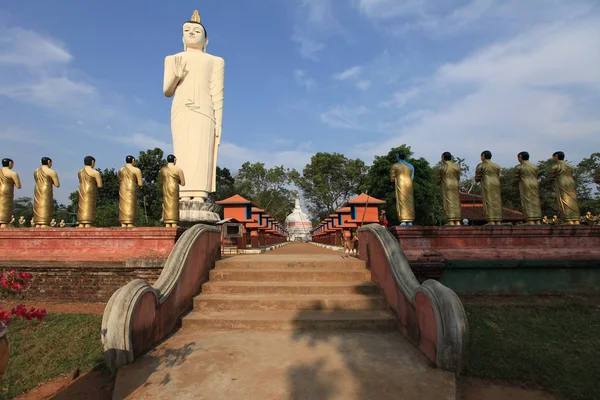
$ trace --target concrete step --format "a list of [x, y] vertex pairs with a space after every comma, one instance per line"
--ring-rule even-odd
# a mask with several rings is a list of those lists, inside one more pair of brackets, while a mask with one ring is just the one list
[[286, 282], [295, 281], [309, 282], [356, 281], [361, 281], [370, 280], [371, 276], [370, 271], [366, 270], [343, 270], [319, 269], [317, 272], [314, 268], [274, 269], [256, 270], [244, 268], [226, 268], [222, 269], [214, 269], [210, 271], [210, 281], [217, 281], [282, 281]]
[[182, 319], [182, 330], [290, 330], [301, 331], [308, 330], [329, 331], [346, 330], [355, 331], [359, 330], [378, 331], [392, 331], [396, 329], [396, 321], [389, 312], [380, 310], [376, 311], [259, 311], [242, 310], [221, 311], [196, 310], [191, 312]]
[[362, 260], [353, 257], [347, 258], [342, 258], [342, 256], [315, 256], [311, 257], [303, 255], [302, 257], [292, 257], [288, 256], [282, 257], [274, 256], [270, 256], [258, 258], [249, 258], [237, 257], [221, 260], [216, 262], [216, 269], [227, 268], [269, 269], [277, 269], [300, 268], [307, 269], [311, 268], [320, 269], [345, 269], [349, 270], [366, 269], [366, 263]]
[[208, 294], [204, 293], [194, 299], [194, 310], [260, 310], [264, 311], [271, 310], [334, 310], [338, 309], [345, 310], [385, 310], [385, 300], [379, 295], [342, 294], [334, 295], [278, 295], [234, 294]]
[[265, 294], [320, 294], [324, 295], [333, 294], [377, 294], [378, 290], [376, 285], [370, 281], [334, 282], [263, 282], [233, 281], [210, 281], [203, 285], [202, 290], [203, 294]]

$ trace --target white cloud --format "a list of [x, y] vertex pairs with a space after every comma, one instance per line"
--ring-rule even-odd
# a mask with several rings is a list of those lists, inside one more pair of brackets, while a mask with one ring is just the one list
[[110, 138], [118, 142], [133, 145], [140, 149], [144, 150], [158, 148], [162, 149], [165, 155], [171, 153], [173, 148], [172, 143], [168, 143], [159, 139], [157, 139], [144, 133], [134, 133], [126, 136], [116, 137], [112, 137]]
[[[492, 150], [495, 159], [508, 166], [513, 164], [518, 151], [529, 150], [533, 159], [546, 159], [559, 148], [563, 149], [571, 159], [587, 157], [594, 148], [600, 147], [600, 116], [596, 111], [600, 105], [600, 57], [600, 16], [591, 17], [560, 21], [550, 25], [537, 26], [522, 34], [507, 40], [488, 45], [459, 61], [442, 65], [432, 76], [423, 78], [420, 84], [398, 92], [384, 104], [407, 108], [407, 113], [399, 118], [380, 108], [376, 118], [380, 121], [379, 128], [393, 136], [383, 141], [360, 144], [356, 149], [365, 157], [386, 153], [391, 147], [404, 143], [411, 145], [415, 151], [431, 160], [437, 160], [440, 153], [447, 150], [467, 158], [474, 166], [480, 152], [486, 148]], [[427, 109], [418, 107], [427, 103]]]
[[0, 37], [4, 38], [0, 42], [0, 65], [17, 65], [37, 69], [41, 67], [47, 67], [53, 63], [64, 64], [70, 62], [73, 57], [66, 48], [66, 46], [55, 39], [46, 35], [42, 35], [33, 31], [17, 27], [7, 29], [0, 27]]
[[356, 77], [361, 73], [362, 69], [362, 67], [358, 66], [354, 66], [334, 75], [334, 78], [338, 80], [345, 80]]
[[300, 0], [298, 4], [291, 40], [298, 44], [300, 53], [302, 57], [315, 61], [319, 61], [319, 55], [326, 47], [325, 40], [334, 35], [339, 34], [345, 34], [345, 32], [333, 11], [333, 0]]
[[357, 82], [356, 85], [360, 90], [366, 90], [371, 86], [372, 82], [368, 80], [361, 80]]
[[370, 110], [364, 106], [359, 106], [353, 107], [336, 105], [320, 115], [321, 121], [334, 128], [343, 128], [356, 130], [365, 129], [366, 125], [361, 119], [364, 115], [369, 114]]
[[270, 167], [282, 165], [287, 168], [293, 168], [299, 170], [303, 169], [306, 164], [309, 163], [313, 152], [308, 150], [311, 146], [310, 142], [298, 144], [295, 149], [284, 149], [276, 151], [270, 151], [244, 147], [230, 142], [222, 141], [219, 147], [219, 166], [229, 168], [234, 175], [244, 162], [248, 161], [253, 162], [263, 162], [268, 168]]
[[313, 79], [307, 76], [307, 72], [303, 70], [295, 70], [294, 73], [294, 77], [297, 84], [303, 87], [308, 91], [315, 85], [316, 81]]

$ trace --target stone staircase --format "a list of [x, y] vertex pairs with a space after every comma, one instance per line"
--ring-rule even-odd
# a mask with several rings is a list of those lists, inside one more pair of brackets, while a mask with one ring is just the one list
[[203, 292], [195, 298], [193, 310], [183, 318], [182, 330], [330, 330], [361, 330], [392, 331], [396, 329], [395, 320], [386, 309], [385, 301], [379, 294], [376, 287], [370, 280], [370, 273], [366, 268], [364, 261], [353, 258], [346, 259], [335, 253], [330, 255], [318, 254], [299, 254], [292, 257], [288, 255], [250, 256], [239, 256], [218, 261], [214, 270], [210, 271], [210, 281], [203, 286]]

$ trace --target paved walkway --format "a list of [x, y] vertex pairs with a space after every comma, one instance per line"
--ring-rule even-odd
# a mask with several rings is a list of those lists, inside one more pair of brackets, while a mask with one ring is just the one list
[[304, 243], [292, 243], [279, 249], [259, 255], [242, 255], [221, 260], [211, 274], [211, 280], [194, 300], [194, 310], [184, 318], [182, 329], [152, 351], [134, 363], [119, 370], [113, 399], [139, 399], [316, 400], [455, 399], [455, 375], [433, 368], [419, 351], [395, 330], [395, 324], [375, 286], [369, 280], [370, 274], [361, 260], [342, 258], [342, 254]]

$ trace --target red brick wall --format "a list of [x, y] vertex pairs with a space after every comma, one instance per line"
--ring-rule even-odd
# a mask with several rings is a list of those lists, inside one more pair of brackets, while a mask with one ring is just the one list
[[34, 274], [34, 280], [25, 293], [25, 300], [73, 302], [107, 302], [112, 294], [120, 287], [135, 279], [144, 279], [153, 284], [162, 270], [162, 265], [155, 262], [148, 266], [134, 265], [129, 266], [124, 263], [108, 263], [77, 262], [73, 263], [38, 263], [39, 265], [28, 265], [11, 263], [9, 267], [5, 262], [0, 266], [0, 270], [16, 269]]

